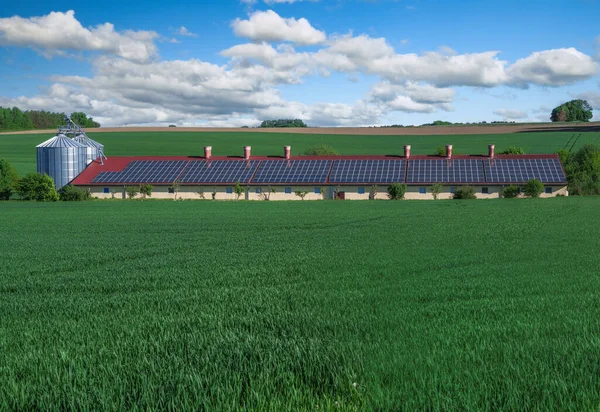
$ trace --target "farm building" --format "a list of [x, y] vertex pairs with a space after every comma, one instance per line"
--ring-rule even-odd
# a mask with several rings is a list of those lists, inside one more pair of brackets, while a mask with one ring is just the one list
[[512, 184], [521, 185], [531, 179], [538, 179], [546, 186], [542, 198], [568, 194], [565, 173], [557, 155], [495, 155], [493, 145], [489, 145], [489, 155], [452, 155], [452, 145], [447, 145], [445, 156], [411, 156], [410, 146], [405, 146], [403, 155], [373, 156], [330, 156], [326, 157], [292, 156], [290, 146], [286, 146], [281, 157], [251, 156], [251, 147], [245, 147], [243, 157], [212, 157], [212, 147], [205, 147], [203, 157], [163, 157], [159, 156], [115, 157], [90, 163], [71, 183], [76, 186], [86, 188], [97, 198], [126, 198], [126, 187], [148, 183], [153, 185], [152, 198], [215, 199], [232, 200], [238, 198], [235, 188], [237, 182], [245, 188], [240, 198], [254, 200], [344, 199], [387, 199], [386, 189], [392, 183], [407, 184], [406, 199], [433, 199], [429, 187], [437, 182], [443, 185], [439, 198], [451, 198], [455, 189], [467, 185], [474, 187], [477, 198], [498, 198], [504, 187]]

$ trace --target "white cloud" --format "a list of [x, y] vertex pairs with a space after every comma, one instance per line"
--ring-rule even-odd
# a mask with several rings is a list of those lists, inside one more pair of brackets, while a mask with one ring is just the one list
[[493, 111], [493, 114], [505, 118], [503, 119], [514, 120], [519, 120], [526, 119], [529, 115], [525, 112], [520, 110], [508, 109], [500, 109]]
[[185, 26], [181, 26], [177, 31], [178, 34], [182, 36], [191, 37], [198, 37], [198, 34], [193, 33], [188, 30]]
[[574, 96], [578, 99], [586, 100], [595, 110], [600, 110], [600, 92], [594, 91], [587, 91], [589, 92], [579, 93]]
[[593, 77], [597, 73], [598, 67], [597, 63], [590, 57], [573, 48], [556, 49], [532, 53], [530, 56], [520, 59], [508, 68], [507, 72], [510, 78], [510, 83], [525, 87], [529, 84], [535, 84], [549, 86], [560, 86], [570, 84]]
[[157, 33], [150, 31], [128, 31], [116, 32], [112, 23], [105, 23], [90, 29], [84, 28], [76, 18], [73, 9], [65, 13], [59, 12], [52, 12], [44, 16], [25, 18], [17, 16], [6, 18], [0, 18], [0, 45], [25, 47], [43, 50], [45, 56], [51, 56], [62, 53], [66, 50], [85, 51], [99, 51], [116, 55], [128, 59], [138, 61], [147, 61], [156, 55], [157, 50], [154, 42], [158, 37]]
[[430, 85], [424, 85], [407, 81], [404, 85], [397, 85], [386, 82], [382, 82], [373, 86], [369, 95], [370, 101], [379, 105], [382, 111], [386, 112], [393, 111], [398, 111], [412, 113], [432, 113], [440, 110], [449, 111], [453, 110], [451, 104], [454, 98], [454, 90], [445, 88], [436, 88]]
[[237, 19], [231, 23], [236, 35], [256, 41], [274, 42], [281, 41], [288, 41], [296, 43], [300, 45], [313, 45], [321, 43], [326, 39], [325, 33], [316, 29], [305, 19], [283, 18], [275, 12], [271, 10], [265, 11], [257, 11], [252, 14], [248, 20]]

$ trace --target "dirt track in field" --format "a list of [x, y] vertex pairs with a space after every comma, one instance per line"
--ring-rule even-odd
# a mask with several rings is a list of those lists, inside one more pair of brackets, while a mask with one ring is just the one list
[[[86, 129], [87, 132], [192, 132], [202, 133], [223, 132], [268, 133], [328, 134], [339, 135], [454, 135], [477, 134], [497, 134], [558, 131], [575, 132], [600, 132], [600, 122], [595, 123], [563, 124], [542, 124], [471, 126], [430, 126], [395, 128], [264, 128], [217, 128], [183, 127], [170, 128], [166, 127], [118, 127], [94, 128]], [[0, 133], [1, 134], [32, 134], [55, 133], [57, 129], [35, 130], [18, 132]]]

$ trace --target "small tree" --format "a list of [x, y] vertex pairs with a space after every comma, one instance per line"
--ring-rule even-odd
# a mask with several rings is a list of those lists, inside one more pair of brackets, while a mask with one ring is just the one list
[[53, 179], [49, 176], [45, 174], [43, 175], [36, 173], [29, 173], [17, 182], [16, 186], [16, 190], [22, 200], [48, 201], [55, 201], [59, 200], [59, 196], [54, 185]]
[[334, 200], [340, 199], [339, 198], [341, 190], [341, 187], [338, 185], [336, 185], [333, 192], [334, 196]]
[[369, 200], [375, 200], [378, 192], [378, 186], [376, 185], [372, 185], [369, 192]]
[[172, 182], [174, 183], [170, 186], [170, 191], [171, 189], [174, 194], [174, 200], [178, 199], [177, 198], [177, 195], [180, 189], [180, 184], [177, 182]]
[[471, 186], [463, 186], [463, 187], [456, 189], [453, 195], [453, 199], [476, 199], [476, 194], [475, 196], [474, 188]]
[[276, 189], [272, 187], [269, 185], [266, 190], [262, 190], [262, 187], [259, 195], [263, 200], [267, 201], [271, 200], [270, 199], [271, 194], [276, 193]]
[[115, 189], [111, 189], [110, 192], [111, 195], [111, 199], [115, 199], [115, 198], [117, 191]]
[[88, 190], [80, 188], [75, 187], [71, 185], [67, 185], [61, 188], [59, 192], [59, 196], [61, 201], [80, 201], [89, 200], [91, 196]]
[[18, 176], [15, 170], [11, 164], [7, 161], [3, 159], [0, 159], [0, 200], [9, 200], [15, 187], [18, 181]]
[[339, 153], [335, 149], [328, 145], [324, 144], [318, 144], [307, 149], [304, 153], [305, 155], [310, 156], [326, 156], [339, 155]]
[[152, 196], [153, 186], [150, 184], [141, 184], [139, 188], [139, 192], [143, 195], [142, 196], [144, 200], [147, 196], [151, 197]]
[[432, 193], [434, 200], [438, 200], [437, 199], [443, 188], [443, 185], [440, 183], [434, 183], [430, 188], [430, 192]]
[[205, 199], [205, 194], [204, 192], [201, 188], [197, 190], [196, 193], [199, 197], [201, 199]]
[[543, 183], [536, 179], [530, 179], [523, 187], [523, 192], [527, 197], [536, 198], [540, 196], [544, 189], [544, 187]]
[[126, 189], [126, 193], [128, 198], [131, 199], [135, 198], [138, 195], [139, 191], [139, 187], [135, 186], [127, 186]]
[[390, 199], [395, 200], [399, 200], [404, 199], [407, 187], [406, 184], [394, 183], [387, 188], [388, 196]]
[[511, 185], [506, 187], [502, 190], [501, 194], [503, 198], [515, 198], [519, 196], [520, 190], [518, 186], [516, 185]]
[[525, 153], [524, 149], [521, 147], [519, 147], [511, 145], [507, 149], [500, 153], [500, 154], [515, 155], [524, 155]]
[[244, 185], [243, 187], [239, 181], [237, 182], [236, 182], [234, 187], [234, 191], [236, 195], [236, 200], [238, 200], [245, 191]]
[[215, 200], [216, 198], [217, 191], [216, 190], [216, 186], [214, 186], [213, 189], [212, 193], [211, 191], [212, 200]]
[[304, 191], [298, 190], [299, 191], [295, 191], [295, 195], [301, 198], [301, 200], [304, 200], [305, 197], [308, 193], [308, 191]]

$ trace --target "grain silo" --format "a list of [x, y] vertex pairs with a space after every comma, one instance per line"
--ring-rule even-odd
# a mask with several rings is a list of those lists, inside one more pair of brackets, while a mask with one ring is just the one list
[[84, 133], [79, 133], [71, 140], [73, 140], [85, 146], [86, 148], [86, 165], [88, 165], [92, 162], [99, 158], [100, 158], [101, 163], [103, 158], [105, 158], [104, 153], [104, 146], [90, 138]]
[[86, 168], [87, 147], [78, 142], [68, 138], [66, 135], [59, 133], [58, 135], [44, 142], [37, 146], [37, 172], [41, 174], [47, 174], [53, 178], [55, 183], [55, 187], [59, 189], [68, 184]]

